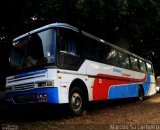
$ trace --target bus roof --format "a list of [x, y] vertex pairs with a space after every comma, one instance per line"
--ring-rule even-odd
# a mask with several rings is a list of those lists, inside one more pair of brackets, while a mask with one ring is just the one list
[[[40, 32], [47, 29], [58, 27], [60, 27], [72, 30], [78, 32], [81, 30], [73, 26], [66, 23], [51, 23], [53, 24], [49, 24], [36, 29], [31, 31], [19, 36], [20, 37], [18, 37], [14, 39], [13, 38], [13, 42], [15, 42], [27, 36], [31, 35], [35, 33]], [[131, 55], [138, 58], [148, 62], [152, 64], [151, 61], [145, 59], [135, 54], [130, 52], [115, 45], [106, 41], [95, 36], [91, 34], [84, 31], [81, 31], [82, 34], [91, 38], [100, 42], [108, 45], [113, 47], [114, 48], [115, 48]]]
[[49, 24], [45, 26], [41, 27], [31, 31], [19, 36], [20, 37], [18, 37], [14, 39], [13, 38], [13, 42], [15, 42], [25, 37], [38, 32], [48, 29], [58, 27], [67, 28], [78, 32], [78, 28], [75, 27], [65, 23], [52, 23], [54, 24]]

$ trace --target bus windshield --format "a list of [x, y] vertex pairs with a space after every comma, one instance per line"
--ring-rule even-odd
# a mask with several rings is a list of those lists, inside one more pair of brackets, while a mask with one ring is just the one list
[[17, 70], [21, 70], [27, 68], [29, 68], [35, 66], [42, 65], [55, 62], [55, 57], [56, 31], [53, 29], [49, 29], [38, 33], [35, 33], [24, 38], [19, 40], [19, 41], [13, 43], [14, 46], [13, 47], [11, 51], [10, 60], [10, 65]]

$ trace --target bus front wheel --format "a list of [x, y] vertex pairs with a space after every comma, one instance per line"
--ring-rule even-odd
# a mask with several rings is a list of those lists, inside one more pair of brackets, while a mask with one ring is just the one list
[[71, 88], [69, 95], [69, 104], [68, 105], [70, 114], [73, 116], [77, 116], [81, 114], [83, 111], [84, 101], [83, 94], [81, 89], [77, 87], [72, 87], [74, 88]]

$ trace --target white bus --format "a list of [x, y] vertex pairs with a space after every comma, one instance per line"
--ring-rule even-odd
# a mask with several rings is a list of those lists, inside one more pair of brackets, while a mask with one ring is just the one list
[[156, 93], [154, 70], [151, 62], [132, 53], [122, 49], [90, 34], [84, 31], [81, 31], [77, 28], [65, 23], [53, 23], [27, 33], [18, 37], [13, 40], [13, 48], [12, 48], [9, 60], [12, 72], [6, 79], [6, 92], [5, 96], [6, 100], [9, 104], [67, 104], [70, 112], [74, 115], [78, 115], [82, 113], [87, 102], [90, 101], [114, 99], [122, 98], [137, 97], [141, 100], [143, 100], [144, 96], [150, 96]]

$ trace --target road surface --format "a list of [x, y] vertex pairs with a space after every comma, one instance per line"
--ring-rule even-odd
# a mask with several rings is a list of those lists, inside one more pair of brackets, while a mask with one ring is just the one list
[[94, 130], [94, 129], [98, 130], [119, 129], [117, 130], [124, 129], [150, 129], [148, 130], [156, 129], [160, 129], [160, 93], [158, 93], [153, 96], [149, 98], [146, 98], [143, 102], [139, 102], [135, 99], [126, 99], [101, 102], [97, 102], [91, 103], [88, 108], [87, 112], [85, 111], [82, 116], [76, 117], [70, 117], [67, 112], [63, 106], [58, 107], [57, 106], [55, 110], [50, 107], [47, 109], [43, 107], [39, 107], [35, 106], [34, 108], [19, 108], [11, 109], [3, 105], [0, 105], [0, 126], [2, 130], [8, 128], [7, 130], [63, 130], [61, 129], [68, 130], [83, 130], [81, 129], [90, 130]]

